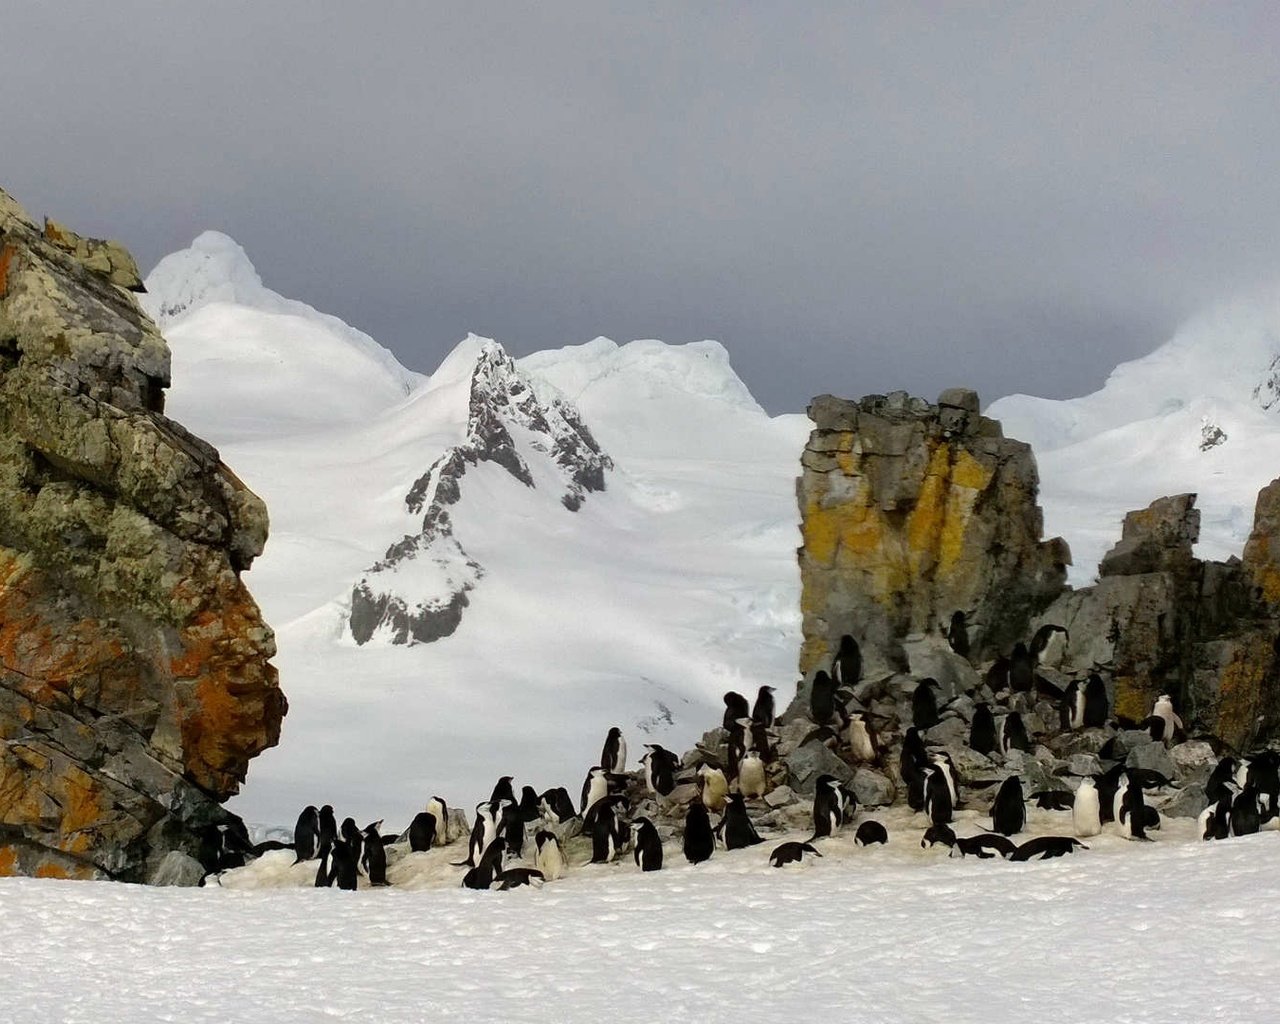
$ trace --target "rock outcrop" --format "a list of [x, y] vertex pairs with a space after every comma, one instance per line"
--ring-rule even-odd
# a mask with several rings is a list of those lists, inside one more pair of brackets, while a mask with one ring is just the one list
[[1075, 674], [1100, 669], [1114, 679], [1115, 712], [1138, 722], [1148, 715], [1158, 694], [1168, 693], [1190, 729], [1215, 735], [1237, 750], [1245, 750], [1276, 735], [1280, 725], [1280, 684], [1276, 648], [1280, 624], [1280, 480], [1259, 493], [1252, 533], [1241, 560], [1203, 561], [1192, 555], [1200, 527], [1193, 493], [1166, 497], [1126, 516], [1121, 540], [1103, 557], [1096, 585], [1064, 594], [1044, 614], [1042, 619], [1068, 628], [1071, 639], [1062, 668]]
[[807, 410], [815, 425], [802, 457], [803, 472], [797, 484], [803, 546], [799, 551], [802, 585], [803, 641], [799, 667], [803, 676], [828, 665], [841, 634], [853, 634], [863, 646], [864, 657], [884, 660], [890, 669], [906, 668], [900, 645], [905, 636], [944, 629], [957, 610], [967, 615], [974, 659], [1003, 650], [1022, 636], [1027, 622], [1062, 591], [1070, 555], [1063, 540], [1043, 541], [1036, 464], [1028, 445], [1004, 437], [998, 423], [980, 415], [977, 394], [955, 388], [943, 393], [936, 406], [901, 392], [854, 401], [818, 396]]
[[409, 513], [423, 515], [421, 531], [395, 542], [353, 587], [349, 625], [355, 642], [362, 645], [379, 633], [395, 644], [432, 642], [455, 632], [484, 569], [465, 552], [454, 535], [451, 511], [462, 497], [462, 482], [470, 467], [493, 463], [529, 489], [537, 486], [529, 459], [539, 459], [560, 490], [559, 502], [567, 511], [577, 512], [589, 493], [605, 490], [605, 474], [613, 465], [575, 409], [563, 399], [542, 400], [500, 345], [488, 340], [481, 347], [470, 375], [466, 441], [445, 451], [411, 487], [404, 500]]
[[119, 245], [80, 237], [50, 221], [39, 228], [7, 193], [0, 191], [0, 739], [0, 873], [149, 880], [172, 851], [208, 861], [202, 842], [231, 817], [219, 804], [236, 791], [253, 756], [277, 742], [286, 704], [270, 660], [275, 641], [239, 576], [264, 547], [267, 510], [221, 461], [216, 450], [162, 414], [170, 355], [162, 337], [128, 292], [142, 287], [133, 261]]

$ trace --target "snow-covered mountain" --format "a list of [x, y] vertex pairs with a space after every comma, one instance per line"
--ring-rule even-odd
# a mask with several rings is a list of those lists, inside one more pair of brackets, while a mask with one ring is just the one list
[[1198, 555], [1221, 560], [1240, 553], [1250, 530], [1257, 491], [1280, 474], [1280, 298], [1280, 294], [1227, 304], [1196, 318], [1150, 355], [1118, 366], [1098, 392], [1062, 402], [1014, 394], [991, 404], [986, 413], [1002, 422], [1005, 434], [1031, 443], [1039, 464], [1046, 533], [1067, 537], [1075, 561], [1069, 581], [1078, 586], [1093, 580], [1098, 560], [1117, 538], [1122, 515], [1168, 493], [1196, 492], [1203, 519]]
[[[305, 803], [332, 802], [399, 819], [437, 791], [460, 803], [480, 798], [499, 774], [516, 772], [535, 786], [576, 785], [597, 756], [609, 725], [682, 750], [720, 717], [723, 690], [792, 682], [799, 634], [795, 462], [809, 427], [804, 416], [770, 417], [755, 403], [716, 342], [672, 347], [650, 340], [621, 346], [604, 339], [514, 361], [494, 342], [469, 336], [429, 378], [412, 374], [363, 334], [264, 289], [240, 247], [224, 236], [205, 234], [191, 249], [166, 258], [147, 280], [149, 308], [161, 317], [174, 357], [168, 412], [220, 447], [225, 460], [269, 504], [272, 537], [246, 579], [278, 636], [280, 680], [292, 703], [280, 746], [256, 759], [236, 808], [250, 820], [290, 822]], [[447, 607], [461, 593], [466, 601], [444, 638], [418, 644], [408, 622], [420, 609]], [[351, 619], [362, 591], [388, 615]]]

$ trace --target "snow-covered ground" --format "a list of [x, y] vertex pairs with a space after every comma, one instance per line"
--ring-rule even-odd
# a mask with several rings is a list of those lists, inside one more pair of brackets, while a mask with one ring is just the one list
[[505, 893], [462, 890], [156, 889], [108, 884], [0, 878], [0, 985], [4, 1019], [25, 1022], [274, 1022], [299, 1019], [375, 1020], [381, 1024], [443, 1020], [559, 1022], [722, 1021], [977, 1022], [1263, 1022], [1273, 1020], [1280, 989], [1273, 952], [1280, 937], [1280, 842], [1272, 832], [1216, 843], [1171, 842], [1132, 844], [1107, 835], [1069, 858], [1024, 864], [947, 858], [940, 850], [920, 851], [915, 832], [887, 848], [867, 848], [775, 871], [764, 863], [770, 843], [691, 867], [668, 847], [669, 868], [646, 876], [628, 864], [578, 868], [557, 884]]

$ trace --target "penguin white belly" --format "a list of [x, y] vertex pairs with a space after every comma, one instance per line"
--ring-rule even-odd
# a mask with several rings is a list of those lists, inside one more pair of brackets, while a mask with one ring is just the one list
[[539, 849], [535, 859], [537, 868], [541, 871], [546, 881], [553, 881], [562, 878], [565, 872], [565, 864], [561, 848], [557, 842], [546, 842]]
[[437, 799], [433, 798], [425, 805], [425, 811], [433, 816], [436, 822], [436, 828], [432, 845], [437, 846], [443, 846], [447, 844], [448, 820], [443, 808]]
[[723, 773], [718, 770], [708, 771], [704, 776], [703, 794], [702, 798], [704, 805], [711, 811], [720, 812], [724, 809], [728, 791], [728, 783]]
[[764, 795], [766, 783], [763, 763], [759, 757], [749, 756], [742, 760], [739, 770], [739, 792], [746, 797], [758, 798]]
[[849, 724], [849, 744], [856, 760], [864, 762], [874, 761], [876, 756], [874, 747], [864, 721], [854, 718]]
[[1073, 816], [1074, 832], [1077, 837], [1089, 837], [1101, 834], [1100, 804], [1096, 787], [1081, 787], [1077, 790], [1073, 806]]
[[1074, 706], [1071, 716], [1070, 725], [1073, 730], [1077, 730], [1083, 727], [1085, 715], [1085, 695], [1084, 688], [1080, 687], [1077, 691], [1075, 699]]
[[603, 775], [592, 777], [589, 789], [584, 812], [589, 811], [593, 804], [607, 796], [608, 792], [608, 788], [607, 781]]

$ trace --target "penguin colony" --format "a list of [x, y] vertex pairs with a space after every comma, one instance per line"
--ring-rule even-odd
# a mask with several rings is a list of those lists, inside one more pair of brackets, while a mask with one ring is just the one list
[[[1177, 792], [1176, 782], [1133, 756], [1135, 736], [1166, 748], [1187, 738], [1170, 696], [1162, 694], [1141, 723], [1112, 715], [1107, 687], [1098, 671], [1059, 686], [1042, 669], [1070, 640], [1064, 628], [1048, 625], [990, 665], [980, 689], [946, 699], [943, 687], [931, 677], [915, 682], [897, 715], [885, 713], [885, 684], [864, 680], [860, 647], [851, 635], [842, 636], [829, 668], [814, 673], [806, 705], [793, 706], [791, 720], [805, 729], [798, 748], [820, 743], [845, 766], [865, 765], [896, 776], [923, 830], [920, 847], [945, 847], [950, 855], [1018, 861], [1062, 856], [1088, 847], [1080, 840], [1102, 834], [1105, 825], [1131, 841], [1149, 842], [1163, 820], [1157, 807]], [[685, 757], [648, 742], [637, 771], [627, 772], [627, 743], [619, 727], [609, 729], [598, 763], [587, 771], [576, 805], [564, 787], [538, 792], [526, 784], [517, 797], [511, 775], [500, 778], [468, 828], [465, 815], [433, 796], [402, 833], [384, 833], [381, 820], [361, 828], [349, 816], [338, 826], [332, 806], [307, 806], [298, 818], [292, 843], [251, 844], [242, 827], [221, 826], [210, 839], [218, 871], [238, 867], [270, 850], [293, 849], [297, 863], [314, 861], [316, 887], [386, 886], [389, 851], [394, 858], [456, 844], [461, 886], [503, 890], [556, 881], [570, 869], [569, 847], [590, 851], [590, 863], [609, 863], [629, 853], [638, 871], [660, 871], [669, 855], [702, 864], [717, 852], [767, 844], [760, 830], [787, 832], [769, 799], [787, 770], [778, 758], [779, 725], [773, 686], [761, 686], [753, 703], [737, 692], [725, 693], [722, 725]], [[1205, 805], [1196, 835], [1210, 841], [1280, 826], [1280, 752], [1265, 750], [1249, 756], [1222, 756], [1204, 784]], [[1055, 730], [1039, 728], [1053, 717], [1058, 736], [1075, 735], [1096, 752], [1096, 772], [1059, 774], [1032, 792], [1016, 772], [997, 780], [959, 769], [955, 747], [932, 739], [946, 718], [967, 720], [966, 748], [985, 763], [1028, 764], [1028, 755]], [[847, 829], [860, 815], [855, 788], [829, 772], [814, 779], [809, 838], [772, 845], [762, 862], [779, 868], [822, 856], [820, 844]], [[1039, 808], [1060, 813], [1064, 833], [1014, 841], [1026, 829], [1028, 796]], [[989, 808], [990, 828], [962, 837], [953, 829], [957, 809]], [[970, 644], [964, 614], [957, 611], [943, 635], [954, 654], [967, 659]], [[889, 835], [883, 823], [865, 817], [853, 832], [856, 846], [885, 844]]]

